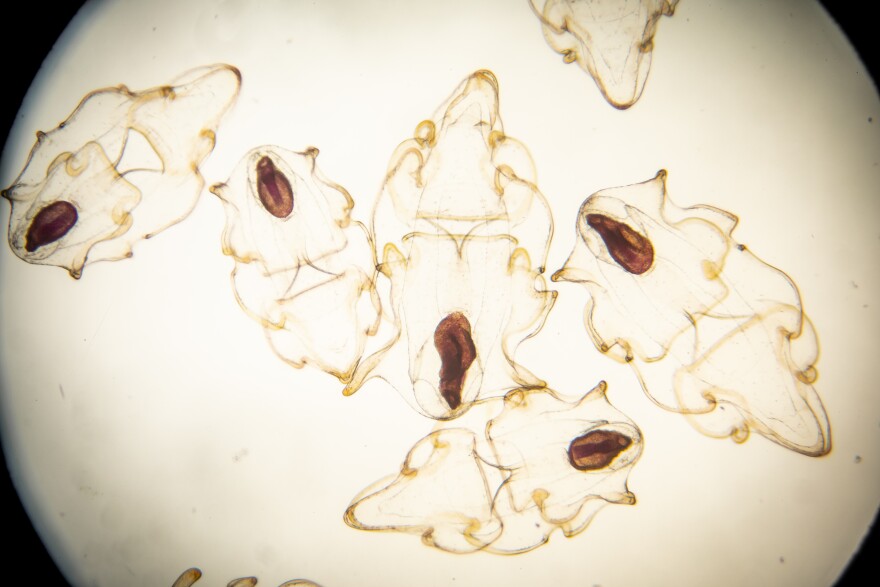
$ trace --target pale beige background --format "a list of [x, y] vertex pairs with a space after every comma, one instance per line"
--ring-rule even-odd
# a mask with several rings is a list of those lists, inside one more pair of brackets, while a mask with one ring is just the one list
[[[325, 585], [695, 585], [829, 585], [843, 568], [877, 510], [880, 475], [880, 406], [874, 377], [880, 327], [878, 296], [880, 107], [875, 89], [844, 39], [818, 6], [805, 2], [681, 2], [675, 16], [660, 23], [651, 75], [640, 103], [623, 114], [607, 106], [588, 76], [550, 51], [525, 1], [402, 2], [103, 2], [82, 12], [42, 72], [8, 146], [0, 183], [9, 186], [24, 162], [36, 129], [51, 130], [92, 89], [124, 82], [134, 90], [159, 85], [193, 66], [223, 61], [238, 66], [245, 77], [239, 102], [220, 129], [217, 148], [203, 169], [209, 183], [224, 179], [247, 149], [267, 142], [298, 150], [317, 145], [321, 169], [356, 198], [355, 217], [366, 221], [392, 151], [472, 71], [488, 67], [499, 77], [504, 128], [530, 148], [557, 224], [547, 269], [559, 269], [575, 241], [574, 218], [582, 199], [598, 189], [644, 181], [665, 167], [671, 196], [679, 206], [705, 202], [740, 215], [736, 238], [795, 279], [821, 339], [819, 390], [832, 422], [834, 451], [820, 460], [791, 453], [757, 436], [742, 446], [701, 436], [680, 417], [660, 412], [644, 397], [630, 372], [596, 353], [580, 324], [585, 291], [565, 283], [544, 330], [522, 348], [521, 361], [561, 392], [577, 396], [605, 378], [611, 401], [640, 425], [646, 439], [644, 453], [629, 480], [639, 504], [605, 508], [584, 534], [570, 540], [555, 534], [548, 545], [523, 556], [452, 555], [426, 548], [414, 536], [357, 532], [342, 523], [342, 511], [360, 488], [396, 470], [410, 446], [432, 426], [379, 381], [344, 399], [335, 380], [316, 371], [290, 369], [271, 354], [258, 327], [239, 310], [229, 289], [230, 260], [220, 254], [221, 205], [207, 193], [188, 220], [138, 248], [130, 261], [90, 265], [79, 283], [57, 268], [26, 265], [0, 246], [4, 446], [35, 523], [64, 571], [83, 585], [169, 585], [185, 567], [200, 566], [205, 585], [224, 585], [235, 576], [256, 575], [265, 586], [303, 575]], [[8, 221], [9, 205], [1, 205], [0, 224]]]

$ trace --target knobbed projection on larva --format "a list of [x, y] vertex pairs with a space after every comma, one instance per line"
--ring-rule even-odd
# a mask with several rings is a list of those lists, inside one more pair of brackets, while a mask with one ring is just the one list
[[798, 288], [785, 273], [759, 259], [730, 236], [739, 219], [727, 212], [704, 205], [680, 209], [666, 195], [666, 171], [660, 171], [655, 178], [644, 183], [598, 191], [583, 202], [577, 220], [577, 242], [566, 264], [552, 279], [585, 284], [591, 294], [585, 310], [585, 326], [598, 350], [632, 365], [649, 397], [663, 408], [685, 414], [695, 427], [706, 435], [745, 441], [751, 429], [792, 450], [812, 456], [824, 455], [831, 450], [830, 425], [814, 385], [819, 344], [811, 323], [803, 311]]
[[295, 152], [274, 146], [261, 146], [248, 152], [225, 183], [212, 186], [210, 190], [223, 201], [227, 224], [222, 234], [223, 251], [235, 260], [232, 283], [236, 298], [243, 310], [262, 325], [270, 345], [279, 357], [296, 368], [310, 364], [347, 382], [362, 355], [367, 337], [376, 332], [380, 309], [373, 282], [375, 267], [372, 243], [364, 225], [351, 221], [350, 214], [354, 202], [346, 190], [323, 176], [316, 165], [317, 149]]
[[382, 276], [390, 280], [390, 300], [382, 306], [391, 310], [391, 334], [387, 343], [360, 364], [344, 393], [353, 394], [371, 376], [386, 379], [420, 413], [436, 419], [456, 418], [478, 399], [500, 395], [519, 387], [545, 384], [513, 359], [519, 342], [539, 331], [554, 301], [556, 292], [546, 291], [542, 274], [553, 227], [548, 203], [535, 184], [535, 167], [525, 146], [505, 134], [499, 113], [498, 81], [490, 71], [481, 70], [464, 80], [432, 118], [417, 125], [414, 137], [401, 143], [392, 155], [384, 185], [375, 208], [372, 224]]
[[532, 550], [546, 543], [558, 528], [569, 538], [584, 531], [598, 511], [608, 504], [634, 504], [636, 499], [627, 487], [627, 476], [641, 454], [641, 434], [636, 425], [606, 401], [604, 382], [576, 401], [567, 401], [549, 389], [513, 390], [504, 397], [478, 401], [468, 413], [459, 419], [442, 422], [432, 432], [417, 442], [409, 451], [399, 473], [379, 481], [362, 491], [348, 508], [344, 521], [357, 529], [395, 531], [420, 535], [426, 545], [456, 553], [481, 551], [498, 554], [514, 554]]
[[[345, 511], [344, 520], [353, 529], [417, 533], [425, 544], [448, 552], [514, 554], [539, 548], [559, 529], [568, 538], [581, 533], [605, 504], [635, 504], [627, 479], [643, 450], [639, 428], [608, 402], [605, 382], [576, 400], [565, 399], [515, 359], [520, 343], [540, 332], [556, 297], [543, 278], [553, 227], [550, 205], [538, 189], [533, 159], [524, 145], [505, 134], [500, 115], [498, 80], [482, 69], [467, 77], [392, 155], [368, 228], [352, 219], [353, 197], [319, 171], [315, 147], [299, 152], [265, 145], [247, 151], [226, 181], [210, 187], [224, 206], [223, 253], [233, 258], [232, 289], [241, 308], [261, 326], [275, 355], [296, 368], [310, 364], [338, 378], [349, 396], [372, 378], [383, 378], [434, 427], [406, 453], [400, 470], [360, 491]], [[684, 414], [703, 434], [745, 441], [752, 430], [794, 451], [813, 456], [826, 454], [831, 448], [829, 419], [814, 388], [818, 344], [793, 280], [731, 239], [737, 217], [710, 206], [677, 207], [666, 197], [666, 171], [643, 183], [602, 190], [585, 199], [577, 216], [575, 249], [552, 280], [584, 283], [590, 293], [583, 322], [598, 351], [630, 365], [648, 397], [661, 408]], [[130, 256], [132, 244], [186, 217], [204, 184], [197, 167], [213, 148], [216, 126], [237, 95], [241, 76], [234, 67], [222, 65], [195, 70], [173, 85], [134, 94], [123, 87], [92, 92], [62, 126], [40, 137], [21, 176], [4, 194], [13, 204], [8, 237], [14, 251], [27, 262], [60, 265], [78, 278], [86, 262]], [[550, 44], [591, 72], [609, 100], [621, 109], [635, 102], [644, 85], [657, 18], [671, 12], [677, 2], [624, 2], [549, 0], [541, 13]], [[174, 587], [188, 587], [202, 576], [194, 567], [179, 576]], [[254, 585], [257, 579], [246, 576], [229, 584]]]
[[592, 77], [605, 99], [615, 108], [626, 109], [638, 101], [644, 89], [650, 70], [656, 30], [661, 16], [672, 16], [679, 0], [545, 0], [541, 9], [538, 5], [540, 0], [527, 0], [541, 22], [544, 35], [549, 45], [563, 56], [564, 63], [576, 63]]
[[25, 167], [12, 186], [1, 193], [12, 203], [8, 240], [15, 254], [29, 263], [55, 265], [67, 269], [72, 276], [79, 279], [86, 263], [130, 257], [135, 242], [151, 237], [186, 218], [192, 210], [205, 184], [198, 167], [213, 150], [218, 123], [239, 94], [240, 75], [237, 69], [228, 65], [215, 65], [192, 70], [168, 85], [133, 93], [125, 85], [94, 91], [85, 96], [71, 115], [55, 129], [47, 133], [40, 132]]
[[[170, 587], [190, 587], [202, 578], [202, 570], [194, 567], [183, 572], [174, 582]], [[255, 587], [258, 583], [257, 577], [242, 577], [228, 582], [226, 587]], [[304, 579], [295, 579], [287, 581], [277, 587], [320, 587], [317, 583]]]

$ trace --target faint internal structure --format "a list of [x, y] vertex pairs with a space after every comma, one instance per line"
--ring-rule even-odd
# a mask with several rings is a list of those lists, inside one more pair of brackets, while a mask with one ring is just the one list
[[[200, 569], [193, 567], [183, 572], [175, 581], [171, 587], [190, 587], [198, 581], [202, 577], [202, 573]], [[242, 577], [228, 582], [227, 587], [255, 587], [258, 583], [257, 577]], [[295, 579], [283, 583], [278, 587], [321, 587], [316, 583], [303, 579]]]
[[553, 227], [548, 203], [536, 187], [533, 161], [524, 146], [504, 134], [499, 114], [497, 80], [489, 71], [478, 71], [464, 81], [431, 119], [418, 124], [415, 135], [396, 149], [372, 218], [375, 241], [381, 255], [380, 274], [390, 281], [391, 334], [387, 343], [360, 364], [345, 392], [352, 393], [370, 377], [383, 377], [419, 412], [442, 422], [411, 448], [399, 472], [364, 489], [346, 510], [345, 522], [356, 529], [418, 533], [425, 544], [454, 553], [481, 551], [505, 554], [524, 552], [544, 544], [558, 527], [569, 537], [582, 532], [598, 510], [607, 503], [635, 503], [626, 486], [627, 474], [641, 453], [641, 435], [636, 426], [607, 402], [604, 382], [574, 403], [564, 400], [513, 359], [519, 343], [539, 331], [555, 300], [555, 292], [546, 291], [542, 275]]
[[529, 0], [531, 7], [540, 20], [545, 37], [551, 48], [562, 55], [565, 63], [576, 63], [591, 75], [605, 98], [610, 104], [619, 109], [629, 108], [640, 98], [650, 71], [654, 37], [660, 17], [672, 15], [679, 0], [545, 0], [543, 8], [539, 8], [535, 0]]
[[819, 397], [812, 385], [817, 378], [818, 342], [812, 324], [803, 312], [798, 288], [786, 274], [759, 259], [744, 246], [733, 241], [731, 234], [739, 219], [732, 214], [709, 206], [677, 207], [666, 195], [666, 171], [660, 171], [654, 179], [640, 184], [603, 190], [585, 199], [577, 218], [578, 241], [564, 267], [553, 275], [553, 280], [583, 283], [591, 294], [585, 310], [585, 327], [600, 352], [632, 365], [649, 397], [661, 407], [684, 414], [703, 434], [745, 442], [751, 429], [792, 450], [815, 457], [831, 451], [830, 425]]
[[71, 115], [55, 129], [47, 133], [39, 132], [25, 167], [12, 186], [1, 193], [12, 203], [8, 240], [15, 254], [27, 262], [60, 266], [67, 269], [74, 278], [79, 278], [86, 263], [130, 257], [134, 242], [151, 237], [185, 218], [192, 210], [205, 183], [198, 168], [214, 148], [217, 126], [238, 95], [241, 75], [235, 67], [220, 64], [192, 70], [168, 85], [133, 93], [125, 85], [95, 91], [85, 96]]
[[373, 283], [375, 264], [372, 242], [364, 226], [350, 218], [353, 201], [345, 189], [325, 178], [316, 166], [317, 148], [294, 152], [273, 146], [262, 146], [247, 152], [226, 183], [214, 185], [209, 189], [222, 200], [226, 214], [226, 226], [222, 235], [223, 251], [235, 260], [231, 283], [238, 303], [247, 314], [263, 325], [269, 343], [280, 358], [298, 368], [309, 363], [344, 381], [348, 381], [363, 352], [365, 341], [378, 328], [379, 304]]
[[505, 134], [499, 117], [498, 82], [491, 72], [482, 70], [465, 79], [432, 119], [419, 123], [414, 137], [401, 143], [392, 156], [382, 192], [377, 200], [372, 223], [381, 274], [390, 281], [390, 300], [382, 306], [390, 309], [391, 334], [383, 347], [362, 361], [344, 393], [352, 394], [371, 376], [386, 379], [418, 411], [434, 419], [454, 418], [466, 411], [473, 402], [521, 387], [541, 387], [545, 383], [513, 360], [519, 343], [539, 331], [555, 299], [555, 292], [546, 291], [542, 274], [553, 228], [549, 205], [536, 186], [534, 164], [525, 146]]
[[[432, 430], [411, 447], [399, 471], [362, 490], [347, 508], [343, 520], [354, 529], [416, 533], [428, 545], [452, 553], [518, 554], [542, 546], [558, 528], [567, 538], [582, 533], [605, 504], [635, 504], [627, 477], [643, 451], [639, 427], [609, 403], [604, 382], [577, 399], [567, 400], [515, 359], [520, 344], [540, 331], [557, 298], [543, 277], [554, 228], [549, 203], [537, 188], [535, 166], [526, 146], [505, 134], [500, 115], [498, 81], [485, 69], [466, 78], [432, 116], [393, 152], [369, 229], [351, 219], [354, 199], [317, 169], [317, 148], [297, 152], [266, 145], [247, 151], [227, 180], [210, 188], [224, 206], [223, 252], [235, 260], [230, 280], [237, 303], [260, 326], [277, 357], [297, 368], [310, 364], [339, 379], [349, 396], [374, 377], [387, 381], [420, 414], [434, 420]], [[582, 283], [590, 292], [583, 321], [599, 351], [631, 366], [648, 397], [662, 408], [683, 414], [704, 434], [744, 442], [753, 430], [792, 450], [815, 457], [831, 451], [830, 424], [815, 389], [818, 342], [793, 281], [731, 238], [738, 218], [708, 205], [679, 208], [667, 198], [664, 170], [649, 182], [595, 192], [580, 207], [574, 251], [552, 280]], [[8, 239], [16, 254], [27, 262], [62, 266], [78, 279], [86, 263], [130, 257], [133, 244], [187, 217], [205, 184], [198, 167], [213, 149], [217, 124], [239, 94], [240, 74], [233, 66], [219, 65], [192, 71], [170, 85], [134, 94], [122, 86], [90, 93], [62, 125], [39, 138], [21, 175], [3, 195], [13, 203]], [[639, 98], [649, 71], [653, 37], [660, 15], [671, 15], [678, 0], [548, 0], [539, 14], [550, 46], [591, 73], [608, 101], [625, 109]], [[172, 587], [189, 587], [202, 577], [194, 567], [181, 574]], [[256, 577], [231, 580], [229, 587], [254, 587]], [[280, 587], [316, 585], [297, 579]]]
[[[634, 504], [636, 499], [627, 487], [627, 476], [641, 454], [641, 434], [636, 425], [607, 402], [605, 382], [571, 403], [549, 389], [517, 389], [503, 397], [481, 401], [462, 419], [439, 424], [434, 431], [417, 442], [406, 457], [399, 474], [381, 480], [362, 491], [349, 506], [344, 519], [350, 526], [365, 530], [396, 531], [419, 534], [426, 545], [456, 553], [482, 551], [500, 554], [514, 554], [540, 547], [558, 527], [569, 538], [582, 532], [600, 509], [609, 503]], [[487, 422], [483, 413], [494, 414]]]

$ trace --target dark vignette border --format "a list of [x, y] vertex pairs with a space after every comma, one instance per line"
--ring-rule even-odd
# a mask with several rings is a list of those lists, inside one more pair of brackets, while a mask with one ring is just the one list
[[[7, 58], [4, 63], [7, 79], [0, 105], [0, 135], [4, 144], [21, 104], [33, 78], [64, 28], [83, 4], [83, 0], [66, 0], [49, 8], [42, 3], [30, 2], [16, 3], [17, 17], [7, 24], [22, 31], [27, 42], [7, 43]], [[0, 452], [0, 501], [3, 510], [2, 523], [3, 534], [13, 545], [10, 551], [4, 552], [5, 563], [2, 573], [5, 584], [60, 586], [69, 584], [59, 571], [34, 530], [16, 494], [7, 470], [4, 455]], [[871, 38], [871, 28], [862, 24], [866, 17], [864, 9], [859, 4], [821, 0], [824, 7], [848, 36], [876, 85], [878, 60]], [[874, 527], [837, 585], [841, 587], [864, 584], [863, 577], [873, 576], [878, 548], [877, 531]]]

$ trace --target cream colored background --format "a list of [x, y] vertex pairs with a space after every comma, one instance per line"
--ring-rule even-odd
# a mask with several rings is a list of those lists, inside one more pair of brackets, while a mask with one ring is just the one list
[[[209, 184], [224, 179], [247, 149], [267, 142], [298, 150], [314, 144], [323, 173], [349, 190], [357, 202], [353, 216], [366, 222], [392, 150], [474, 69], [489, 68], [499, 77], [505, 131], [529, 146], [557, 222], [547, 274], [561, 266], [575, 241], [574, 216], [584, 197], [602, 188], [644, 181], [665, 167], [671, 196], [678, 205], [708, 203], [740, 215], [736, 238], [796, 280], [822, 343], [818, 386], [832, 423], [834, 450], [827, 458], [813, 459], [789, 452], [757, 436], [742, 446], [702, 437], [679, 416], [659, 412], [642, 394], [630, 372], [595, 352], [580, 323], [586, 291], [565, 283], [543, 332], [522, 347], [519, 360], [561, 392], [578, 396], [605, 378], [611, 401], [641, 426], [646, 448], [629, 481], [637, 506], [608, 506], [582, 535], [570, 540], [555, 534], [548, 545], [522, 556], [452, 555], [429, 549], [414, 536], [357, 532], [344, 525], [341, 513], [360, 488], [396, 470], [410, 447], [432, 427], [380, 381], [345, 399], [336, 380], [316, 371], [289, 369], [270, 352], [258, 327], [238, 309], [228, 284], [232, 261], [220, 254], [221, 204], [207, 192], [187, 221], [136, 248], [133, 260], [88, 266], [80, 283], [57, 268], [26, 265], [0, 246], [3, 439], [14, 476], [38, 529], [63, 570], [81, 585], [168, 585], [186, 568], [199, 565], [209, 586], [252, 574], [268, 587], [299, 576], [330, 586], [408, 585], [829, 585], [843, 568], [877, 510], [880, 475], [880, 405], [875, 377], [880, 326], [878, 209], [880, 105], [876, 91], [843, 37], [818, 6], [804, 2], [681, 2], [675, 16], [660, 23], [650, 78], [640, 102], [626, 113], [608, 107], [588, 76], [550, 51], [525, 0], [370, 2], [103, 2], [82, 11], [41, 73], [7, 147], [0, 183], [8, 187], [24, 163], [36, 130], [54, 128], [90, 89], [123, 83], [136, 90], [165, 83], [190, 67], [217, 62], [234, 63], [245, 77], [239, 102], [220, 129], [216, 151], [202, 168]], [[0, 223], [8, 223], [9, 205], [1, 204]]]

